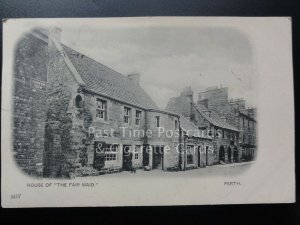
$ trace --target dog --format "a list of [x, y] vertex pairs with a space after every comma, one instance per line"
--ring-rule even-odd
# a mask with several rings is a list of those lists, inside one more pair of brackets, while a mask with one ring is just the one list
[[131, 173], [136, 173], [136, 168], [133, 166], [132, 165], [130, 171], [131, 169]]

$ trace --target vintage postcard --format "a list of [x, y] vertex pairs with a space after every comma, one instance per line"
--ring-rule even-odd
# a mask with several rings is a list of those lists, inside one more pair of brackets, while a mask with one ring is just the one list
[[142, 17], [138, 18], [8, 19], [3, 21], [3, 56], [1, 120], [1, 207], [129, 206], [271, 203], [291, 203], [295, 201], [294, 128], [294, 105], [291, 32], [291, 18], [193, 17]]

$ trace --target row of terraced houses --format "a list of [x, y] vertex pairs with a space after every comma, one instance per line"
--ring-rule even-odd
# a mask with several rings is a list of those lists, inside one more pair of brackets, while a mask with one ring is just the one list
[[197, 102], [194, 101], [193, 92], [190, 87], [185, 87], [180, 94], [170, 99], [166, 109], [160, 109], [140, 85], [140, 74], [131, 74], [126, 76], [119, 73], [61, 43], [61, 30], [57, 28], [50, 29], [36, 29], [25, 35], [18, 43], [15, 56], [13, 113], [14, 117], [13, 128], [13, 145], [15, 158], [18, 165], [23, 171], [30, 175], [46, 177], [60, 177], [103, 174], [110, 172], [119, 172], [123, 170], [144, 169], [149, 170], [158, 169], [166, 171], [183, 170], [209, 166], [217, 164], [237, 163], [256, 159], [256, 109], [246, 108], [244, 99], [228, 100], [228, 88], [215, 87], [199, 92]]

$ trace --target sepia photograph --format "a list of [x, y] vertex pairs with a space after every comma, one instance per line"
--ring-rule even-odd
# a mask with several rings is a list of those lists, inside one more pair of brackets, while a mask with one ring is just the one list
[[[293, 102], [292, 81], [290, 18], [269, 18], [145, 17], [141, 18], [64, 19], [9, 19], [4, 22], [4, 68], [2, 79], [2, 134], [1, 162], [2, 166], [2, 206], [14, 207], [49, 206], [140, 205], [257, 203], [262, 202], [293, 202], [294, 196]], [[275, 183], [284, 181], [268, 175], [274, 173], [274, 165], [280, 162], [282, 169], [277, 175], [286, 179], [287, 188], [283, 192], [281, 187], [267, 194], [264, 188], [269, 189]], [[66, 193], [71, 193], [81, 191], [83, 196], [78, 196], [65, 204], [51, 198], [51, 196], [61, 197]], [[84, 201], [80, 201], [85, 195], [85, 188], [91, 188], [93, 193], [101, 192], [98, 198], [89, 201], [91, 192]], [[159, 187], [165, 186], [166, 181], [173, 188], [161, 189], [160, 195], [165, 195], [160, 201], [154, 197]], [[29, 199], [38, 190], [50, 197], [37, 200]], [[123, 197], [118, 188], [123, 185], [135, 187]], [[279, 51], [282, 58], [275, 65], [273, 58]], [[285, 103], [276, 102], [278, 96], [285, 97]], [[267, 88], [272, 86], [283, 85], [281, 90]], [[8, 186], [12, 186], [18, 191], [10, 194]], [[169, 197], [163, 193], [178, 194], [177, 198]], [[149, 195], [142, 192], [151, 188]], [[181, 192], [177, 193], [181, 186], [186, 186]], [[272, 33], [275, 37], [267, 44]], [[284, 76], [277, 67], [285, 71]], [[278, 136], [287, 141], [282, 143]], [[253, 190], [258, 190], [257, 195], [253, 194]], [[263, 183], [266, 178], [271, 182]], [[282, 195], [277, 194], [280, 189]]]

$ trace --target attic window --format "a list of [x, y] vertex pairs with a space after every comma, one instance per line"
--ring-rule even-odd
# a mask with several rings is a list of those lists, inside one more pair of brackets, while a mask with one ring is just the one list
[[205, 114], [206, 115], [209, 117], [211, 117], [211, 111], [210, 110], [207, 110], [203, 111]]
[[79, 95], [77, 95], [75, 99], [75, 104], [76, 108], [83, 108], [83, 100], [81, 96]]

